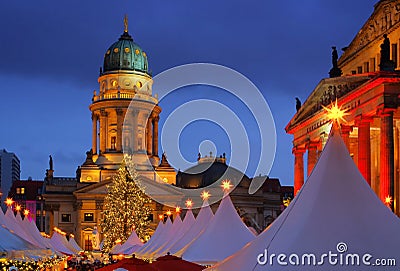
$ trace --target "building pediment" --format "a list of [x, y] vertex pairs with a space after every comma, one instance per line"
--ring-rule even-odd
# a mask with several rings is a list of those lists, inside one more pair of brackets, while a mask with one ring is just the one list
[[338, 62], [339, 66], [341, 67], [344, 65], [354, 57], [364, 48], [368, 47], [372, 43], [377, 40], [382, 41], [383, 39], [382, 37], [384, 33], [389, 33], [400, 26], [400, 0], [383, 0], [378, 2], [375, 6], [374, 12], [372, 14], [355, 37], [350, 44], [345, 50]]
[[331, 78], [327, 78], [320, 81], [320, 82], [312, 92], [311, 94], [291, 120], [285, 129], [289, 133], [298, 124], [303, 122], [314, 115], [317, 112], [323, 109], [322, 105], [323, 106], [328, 106], [337, 99], [345, 96], [362, 85], [369, 81], [374, 75], [372, 73], [367, 75], [360, 75], [341, 77]]

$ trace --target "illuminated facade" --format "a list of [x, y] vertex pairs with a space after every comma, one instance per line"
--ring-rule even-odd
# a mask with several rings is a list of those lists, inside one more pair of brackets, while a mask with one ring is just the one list
[[[104, 56], [104, 63], [98, 79], [99, 89], [93, 93], [92, 102], [89, 107], [92, 118], [92, 143], [91, 148], [86, 154], [86, 159], [82, 165], [78, 167], [75, 178], [55, 177], [51, 162], [50, 167], [46, 172], [44, 197], [45, 201], [44, 207], [46, 216], [46, 233], [50, 234], [54, 227], [75, 235], [75, 240], [85, 249], [90, 249], [92, 233], [95, 225], [101, 233], [101, 224], [104, 201], [107, 190], [107, 185], [111, 185], [111, 179], [119, 167], [125, 153], [134, 154], [134, 162], [141, 177], [147, 179], [146, 187], [154, 195], [165, 202], [176, 202], [184, 200], [184, 194], [179, 199], [170, 197], [178, 197], [175, 186], [168, 186], [164, 183], [176, 185], [177, 172], [169, 164], [164, 154], [159, 159], [158, 140], [158, 123], [161, 110], [156, 96], [152, 95], [152, 77], [149, 71], [147, 55], [133, 40], [129, 33], [125, 21], [125, 29], [120, 38], [107, 49]], [[248, 194], [250, 179], [243, 181], [232, 193], [232, 199], [243, 219], [258, 231], [262, 230], [275, 219], [282, 209], [282, 187], [277, 179], [268, 179], [262, 188], [253, 195]], [[154, 229], [158, 223], [159, 216], [164, 218], [164, 214], [172, 208], [153, 201], [150, 206], [154, 211], [150, 218], [151, 222], [150, 226]], [[208, 161], [217, 161], [216, 157], [208, 157]], [[285, 187], [290, 198], [290, 188]], [[215, 204], [211, 207], [215, 210], [219, 204]], [[126, 116], [131, 116], [130, 120], [126, 121]]]
[[[294, 174], [295, 194], [304, 183], [305, 177], [310, 174], [327, 139], [330, 128], [329, 121], [322, 106], [328, 106], [337, 99], [339, 105], [349, 113], [345, 118], [347, 122], [341, 125], [342, 136], [354, 161], [367, 182], [384, 203], [388, 196], [393, 200], [392, 207], [397, 215], [400, 215], [400, 193], [399, 189], [400, 177], [400, 112], [399, 108], [400, 82], [400, 13], [399, 9], [400, 1], [396, 0], [385, 0], [377, 3], [373, 13], [350, 44], [344, 51], [337, 63], [343, 75], [321, 80], [298, 111], [286, 126], [286, 132], [293, 135]], [[385, 60], [385, 54], [389, 60]]]

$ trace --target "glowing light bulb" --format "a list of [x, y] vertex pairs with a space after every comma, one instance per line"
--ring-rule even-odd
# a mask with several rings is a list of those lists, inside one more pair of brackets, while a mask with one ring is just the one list
[[232, 185], [230, 181], [229, 180], [224, 180], [226, 181], [223, 181], [221, 186], [225, 192], [226, 191], [227, 191], [231, 189]]
[[191, 208], [193, 205], [193, 203], [191, 199], [187, 199], [189, 200], [186, 200], [185, 204], [187, 208]]
[[178, 205], [175, 209], [176, 214], [177, 213], [180, 213], [181, 209]]
[[24, 211], [24, 216], [28, 216], [29, 215], [29, 211], [30, 210], [26, 209]]
[[21, 210], [21, 206], [20, 205], [16, 205], [15, 209], [17, 210], [15, 211], [20, 211]]
[[165, 213], [169, 216], [173, 215], [171, 214], [173, 213], [169, 210]]
[[211, 195], [210, 194], [208, 191], [204, 191], [201, 193], [201, 197], [203, 200], [204, 201], [210, 198]]
[[161, 219], [162, 221], [164, 217], [161, 213], [159, 216], [160, 221]]
[[13, 198], [7, 198], [5, 202], [7, 206], [10, 206], [15, 202], [11, 199]]
[[391, 196], [387, 196], [385, 199], [385, 203], [388, 205], [390, 205], [392, 202], [392, 197]]
[[342, 110], [341, 106], [339, 107], [336, 99], [335, 104], [331, 104], [331, 106], [332, 107], [328, 108], [322, 105], [322, 107], [326, 110], [327, 114], [327, 117], [333, 121], [336, 121], [339, 125], [340, 123], [340, 121], [347, 122], [344, 118], [344, 116], [346, 116], [350, 114], [345, 111], [347, 110]]

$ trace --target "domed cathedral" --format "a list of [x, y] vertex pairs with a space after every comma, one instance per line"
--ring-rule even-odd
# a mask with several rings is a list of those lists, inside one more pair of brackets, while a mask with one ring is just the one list
[[[104, 62], [98, 79], [99, 91], [94, 91], [91, 104], [89, 108], [92, 114], [92, 147], [86, 161], [80, 168], [80, 182], [100, 182], [110, 178], [121, 163], [125, 152], [132, 154], [137, 168], [145, 177], [154, 178], [154, 169], [158, 167], [160, 160], [158, 154], [158, 129], [159, 115], [161, 111], [156, 97], [152, 95], [152, 87], [153, 81], [149, 69], [147, 54], [133, 39], [128, 32], [128, 22], [126, 16], [124, 22], [125, 26], [124, 31], [120, 38], [109, 47], [104, 55]], [[161, 179], [167, 179], [169, 184], [175, 183], [175, 174], [171, 174], [171, 167], [164, 171], [165, 163], [157, 172]]]
[[[336, 101], [341, 108], [346, 111], [345, 121], [341, 125], [341, 132], [350, 154], [366, 181], [381, 200], [400, 217], [400, 98], [400, 0], [380, 0], [374, 5], [372, 14], [358, 32], [355, 37], [348, 45], [343, 47], [340, 59], [336, 47], [332, 47], [332, 67], [328, 74], [330, 78], [323, 78], [311, 92], [304, 103], [297, 106], [297, 111], [286, 127], [286, 132], [293, 135], [294, 174], [295, 194], [304, 183], [305, 177], [311, 174], [329, 134], [330, 124], [323, 106], [329, 106]], [[308, 158], [304, 164], [304, 156]]]
[[[131, 154], [141, 179], [146, 182], [146, 188], [154, 197], [172, 205], [187, 200], [178, 188], [202, 188], [218, 180], [225, 171], [232, 177], [244, 175], [236, 170], [227, 166], [225, 156], [218, 158], [211, 156], [201, 158], [199, 153], [198, 164], [202, 173], [195, 174], [189, 169], [186, 173], [178, 172], [179, 183], [176, 183], [177, 173], [169, 164], [165, 155], [158, 157], [158, 122], [161, 111], [157, 98], [152, 91], [153, 80], [149, 68], [147, 55], [128, 32], [128, 22], [125, 16], [125, 28], [121, 36], [105, 51], [103, 64], [98, 80], [100, 90], [94, 91], [90, 107], [92, 122], [92, 140], [91, 149], [87, 151], [84, 163], [78, 167], [75, 178], [55, 177], [52, 162], [46, 173], [44, 191], [45, 232], [50, 234], [55, 226], [74, 235], [79, 245], [86, 250], [91, 250], [92, 233], [96, 226], [100, 233], [104, 201], [107, 191], [107, 185], [111, 184], [113, 175], [117, 172], [125, 154]], [[280, 213], [282, 206], [282, 193], [285, 189], [277, 179], [269, 179], [255, 195], [249, 195], [248, 191], [250, 180], [246, 175], [232, 193], [232, 199], [243, 219], [259, 232]], [[153, 211], [149, 218], [151, 222], [150, 226], [153, 230], [157, 226], [159, 217], [163, 217], [170, 208], [152, 200], [151, 207]], [[218, 205], [215, 204], [211, 207], [215, 210]], [[210, 166], [210, 170], [205, 170], [205, 166]]]

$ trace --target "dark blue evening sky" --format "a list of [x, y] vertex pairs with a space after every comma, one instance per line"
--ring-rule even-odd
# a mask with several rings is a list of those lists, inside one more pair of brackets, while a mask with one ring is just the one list
[[[262, 92], [272, 111], [277, 131], [277, 147], [276, 158], [270, 176], [281, 178], [282, 184], [293, 184], [292, 136], [285, 133], [284, 128], [295, 112], [295, 95], [303, 101], [323, 77], [327, 77], [331, 64], [331, 46], [335, 44], [339, 48], [347, 46], [370, 15], [377, 0], [355, 0], [253, 1], [209, 1], [59, 1], [40, 0], [36, 1], [3, 1], [0, 5], [0, 87], [1, 95], [0, 120], [1, 126], [0, 147], [17, 154], [21, 161], [21, 178], [43, 179], [48, 163], [48, 155], [53, 154], [56, 176], [74, 176], [76, 168], [85, 160], [85, 151], [91, 147], [91, 120], [88, 108], [94, 89], [98, 89], [97, 79], [105, 51], [123, 32], [123, 17], [126, 13], [129, 18], [129, 32], [149, 56], [149, 65], [154, 75], [174, 66], [196, 62], [208, 62], [227, 66], [247, 76]], [[194, 161], [197, 157], [199, 142], [220, 133], [216, 138], [218, 153], [229, 152], [226, 136], [218, 126], [201, 122], [188, 126], [183, 132], [180, 141], [184, 158]], [[165, 114], [175, 106], [191, 97], [191, 92], [201, 92], [200, 87], [189, 87], [161, 103]], [[251, 147], [256, 155], [259, 142], [255, 142]], [[215, 100], [226, 99], [218, 91]]]

